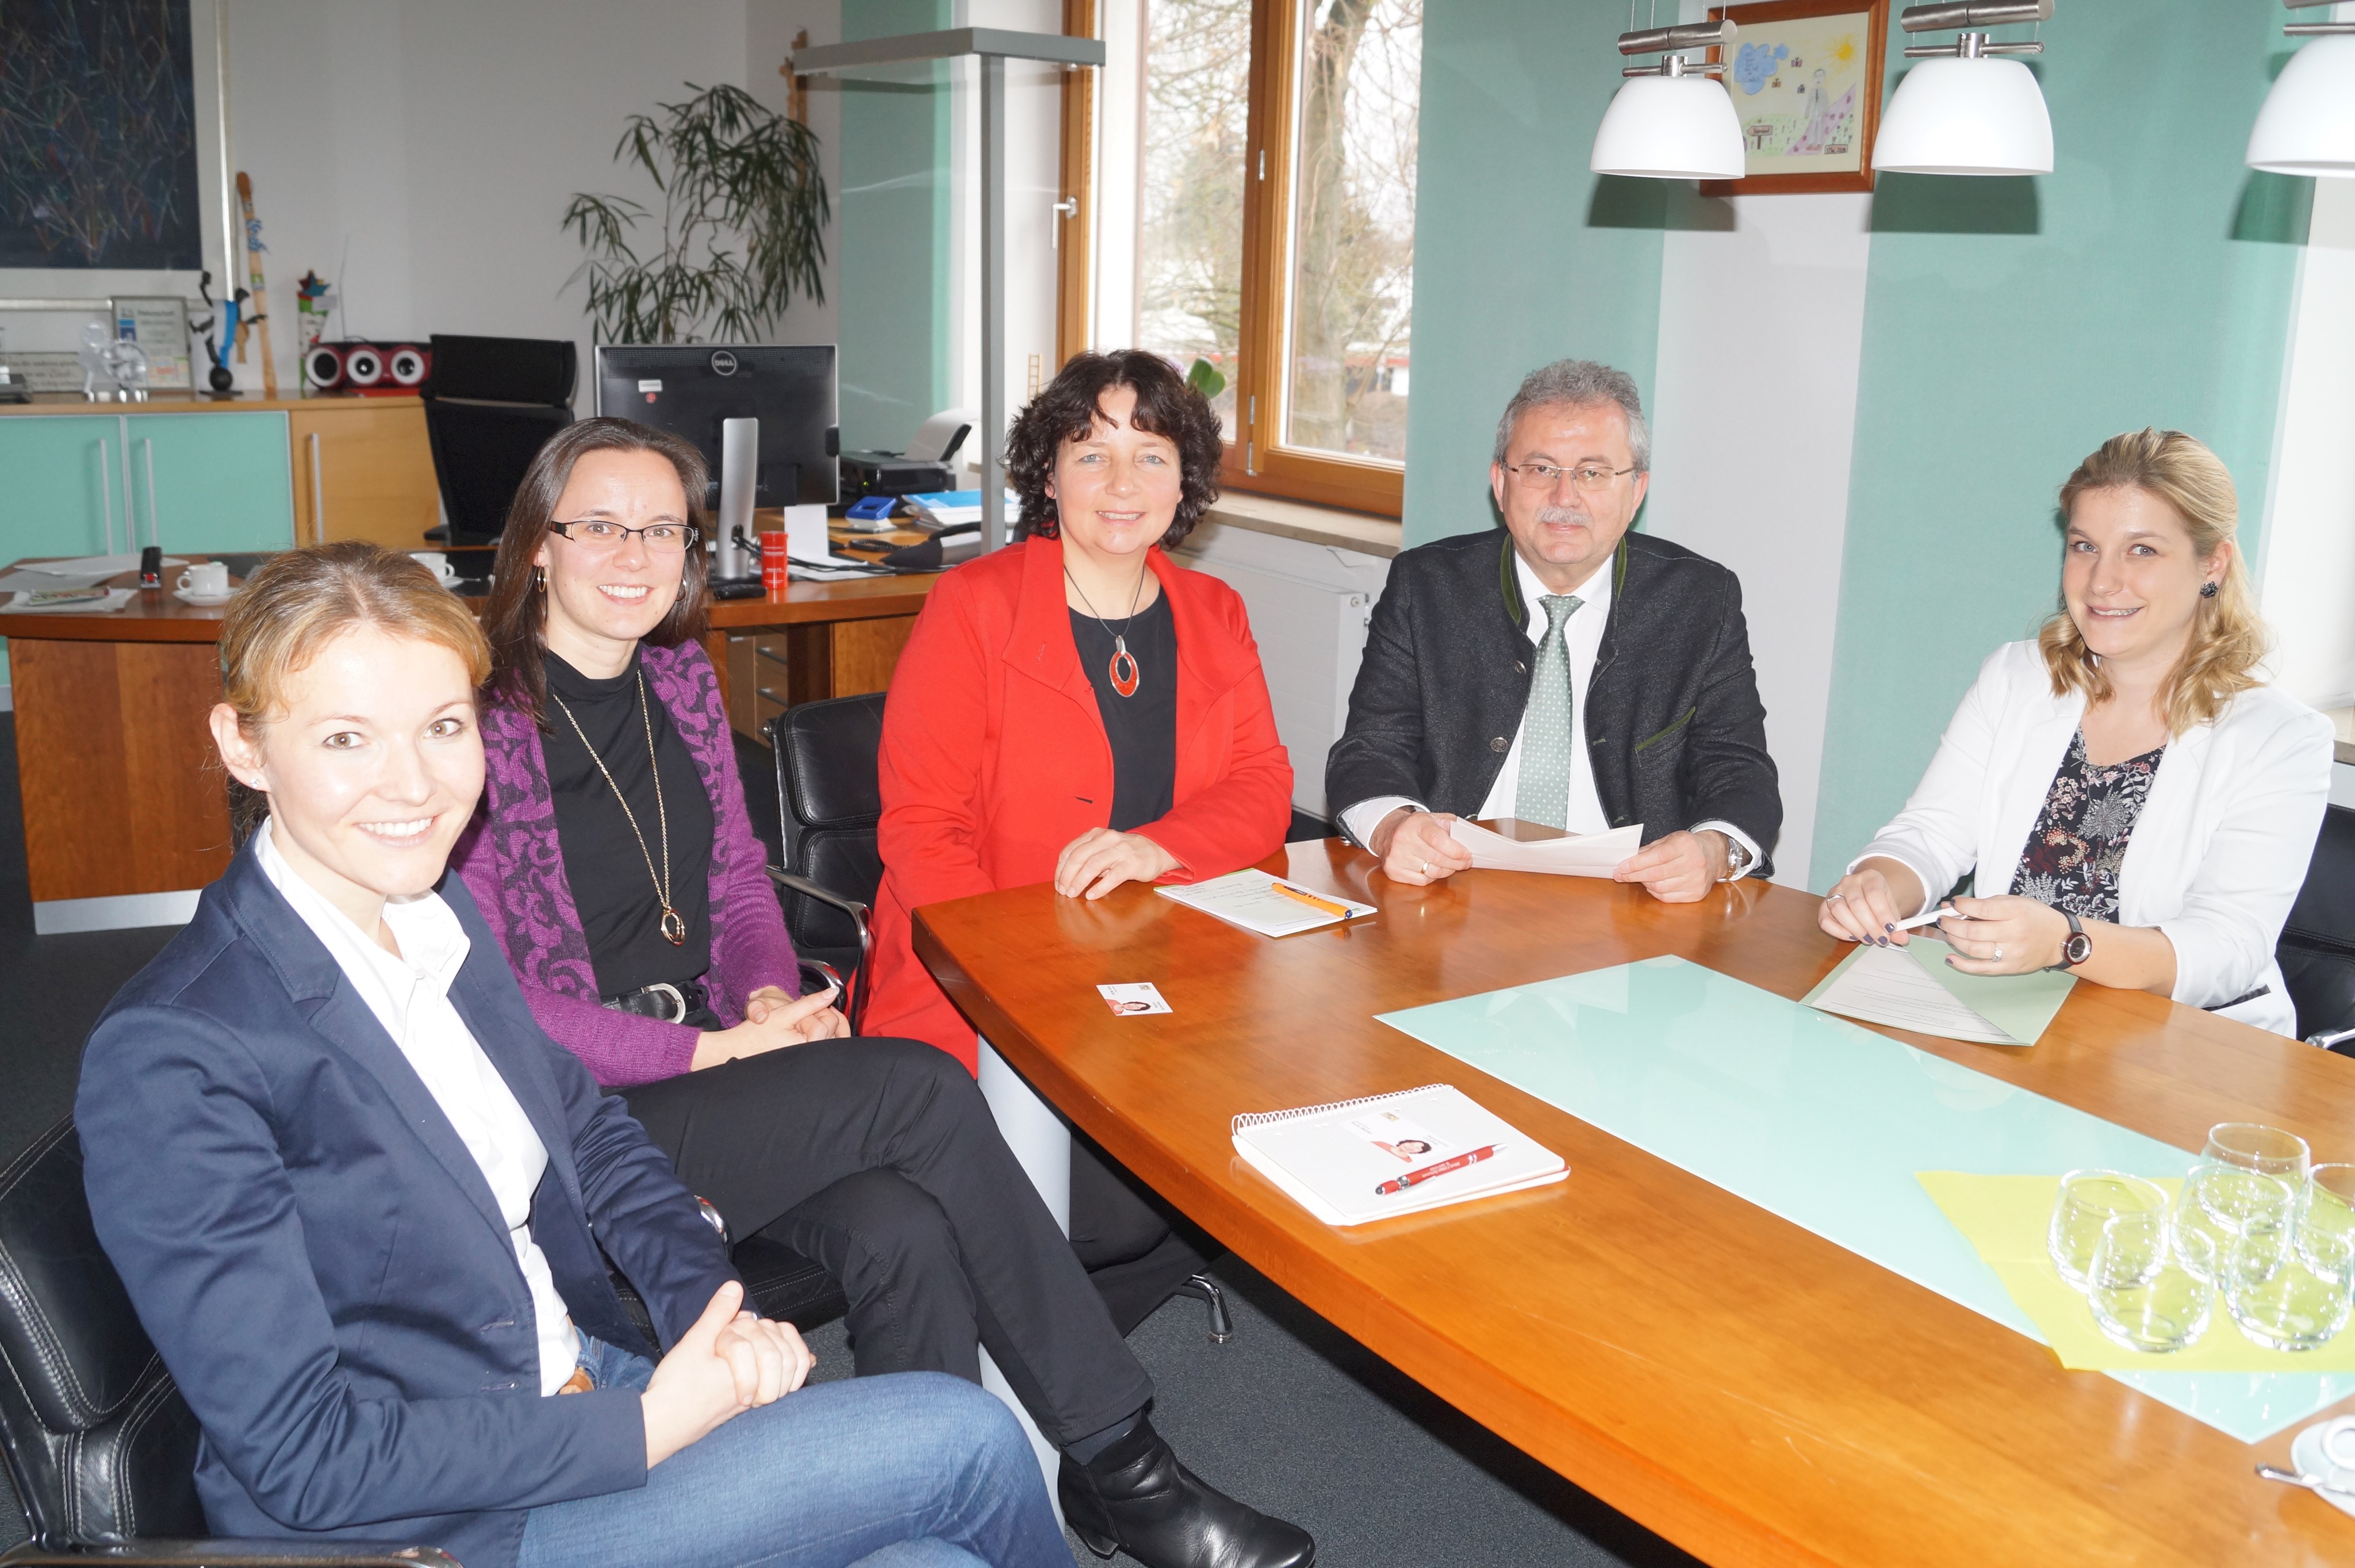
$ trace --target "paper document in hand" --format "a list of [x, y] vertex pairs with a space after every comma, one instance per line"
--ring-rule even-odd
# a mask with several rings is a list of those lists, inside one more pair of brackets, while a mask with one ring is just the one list
[[1628, 825], [1602, 833], [1539, 839], [1521, 839], [1508, 837], [1460, 818], [1451, 825], [1451, 836], [1473, 853], [1475, 868], [1523, 870], [1553, 874], [1606, 877], [1641, 847], [1642, 824]]
[[[1231, 1125], [1233, 1146], [1245, 1160], [1316, 1217], [1333, 1225], [1351, 1225], [1561, 1180], [1569, 1173], [1565, 1162], [1450, 1085], [1432, 1086], [1297, 1110], [1236, 1116]], [[1401, 1186], [1401, 1177], [1464, 1152], [1480, 1152], [1478, 1159]]]
[[1998, 976], [1971, 976], [1949, 969], [1943, 961], [1950, 950], [1942, 944], [1918, 939], [1905, 948], [1860, 945], [1803, 999], [1807, 1006], [1862, 1021], [1978, 1043], [2033, 1046], [2074, 985], [2073, 976], [2050, 972]]
[[1157, 887], [1158, 894], [1242, 928], [1269, 936], [1290, 935], [1377, 912], [1375, 907], [1285, 880], [1252, 868], [1190, 885]]

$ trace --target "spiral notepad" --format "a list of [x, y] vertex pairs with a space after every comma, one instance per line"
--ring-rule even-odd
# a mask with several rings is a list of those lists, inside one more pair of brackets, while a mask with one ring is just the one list
[[1237, 1115], [1231, 1125], [1237, 1154], [1309, 1211], [1331, 1225], [1348, 1226], [1561, 1180], [1569, 1174], [1565, 1162], [1448, 1084], [1430, 1086], [1292, 1110]]

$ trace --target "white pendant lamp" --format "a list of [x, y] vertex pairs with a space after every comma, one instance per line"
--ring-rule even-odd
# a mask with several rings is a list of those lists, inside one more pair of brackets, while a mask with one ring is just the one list
[[[2293, 55], [2271, 89], [2256, 120], [2244, 157], [2249, 167], [2280, 174], [2330, 176], [2355, 176], [2355, 22], [2290, 23], [2284, 29], [2286, 36], [2317, 37]], [[2292, 9], [2327, 3], [2330, 0], [2284, 0]]]
[[[1625, 81], [1606, 110], [1593, 147], [1589, 166], [1594, 173], [1668, 179], [1740, 179], [1746, 172], [1744, 138], [1732, 99], [1718, 80], [1725, 67], [1714, 61], [1695, 65], [1679, 53], [1668, 52], [1657, 66], [1624, 68]], [[1738, 30], [1731, 20], [1629, 32], [1619, 37], [1622, 55], [1710, 48], [1731, 48]]]
[[[1872, 152], [1872, 166], [1880, 172], [1972, 176], [2009, 176], [2050, 173], [2053, 167], [2053, 142], [2049, 112], [2036, 79], [2020, 62], [1999, 56], [2041, 52], [2041, 42], [1991, 42], [1985, 32], [1966, 29], [1951, 46], [1909, 46], [1904, 54], [1923, 61], [1905, 75], [1881, 120]], [[1908, 33], [1957, 27], [1967, 28], [2050, 18], [2052, 0], [1968, 0], [1965, 3], [1918, 5], [1902, 12], [1900, 24]]]

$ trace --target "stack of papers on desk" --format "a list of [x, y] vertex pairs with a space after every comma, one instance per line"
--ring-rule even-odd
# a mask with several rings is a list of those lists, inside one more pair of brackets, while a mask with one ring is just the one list
[[1563, 875], [1606, 877], [1641, 847], [1642, 824], [1630, 825], [1602, 833], [1533, 839], [1509, 837], [1460, 818], [1451, 826], [1451, 836], [1473, 853], [1475, 868], [1509, 869]]
[[133, 589], [53, 589], [13, 592], [6, 608], [10, 613], [99, 613], [121, 610], [135, 593]]
[[[138, 569], [140, 557], [133, 553], [55, 560], [26, 564], [0, 575], [0, 590], [33, 592], [96, 587], [111, 577]], [[186, 559], [166, 557], [162, 563], [166, 568], [186, 566]]]
[[1235, 1116], [1231, 1127], [1237, 1154], [1309, 1211], [1330, 1225], [1348, 1226], [1562, 1180], [1569, 1171], [1563, 1158], [1532, 1141], [1450, 1085], [1432, 1086], [1297, 1110]]
[[[977, 489], [913, 494], [901, 497], [918, 526], [937, 529], [981, 523], [983, 519], [983, 491]], [[1006, 516], [1009, 523], [1019, 517], [1019, 500], [1011, 489], [1005, 491]]]
[[1946, 966], [1947, 944], [1918, 933], [1905, 948], [1859, 945], [1802, 1000], [1808, 1006], [1861, 1021], [1977, 1043], [2025, 1046], [2035, 1044], [2075, 985], [2073, 975], [2045, 971], [2016, 976], [1971, 976]]
[[1249, 931], [1270, 936], [1290, 935], [1377, 912], [1375, 906], [1305, 888], [1255, 869], [1246, 869], [1191, 885], [1157, 887], [1158, 894]]

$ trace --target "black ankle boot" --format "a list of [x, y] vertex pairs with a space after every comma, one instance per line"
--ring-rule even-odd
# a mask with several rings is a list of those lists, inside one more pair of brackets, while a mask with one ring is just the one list
[[1121, 1549], [1146, 1568], [1309, 1568], [1315, 1558], [1315, 1541], [1303, 1529], [1266, 1516], [1208, 1486], [1181, 1465], [1167, 1443], [1140, 1416], [1135, 1427], [1084, 1466], [1064, 1456], [1058, 1483], [1066, 1523], [1097, 1556], [1108, 1558]]

